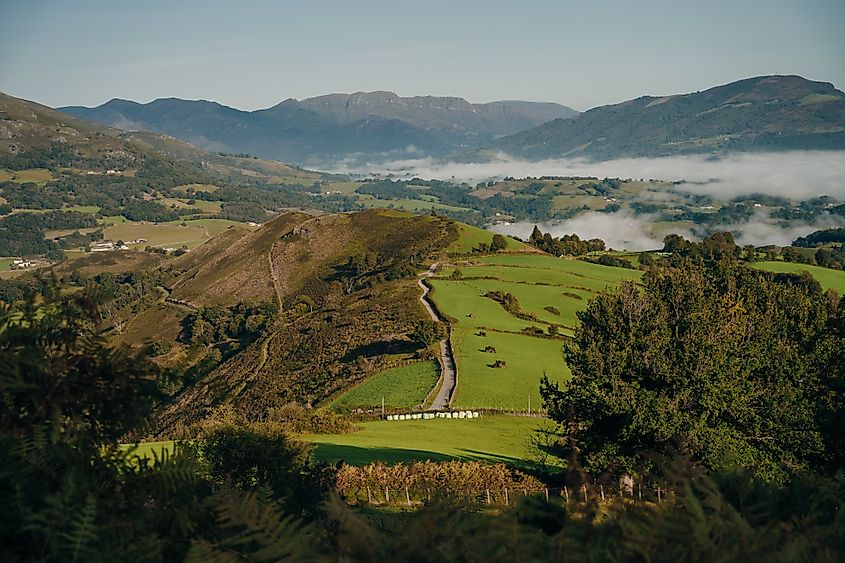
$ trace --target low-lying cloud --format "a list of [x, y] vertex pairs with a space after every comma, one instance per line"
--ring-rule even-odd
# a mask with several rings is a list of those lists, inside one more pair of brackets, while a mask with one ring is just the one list
[[[722, 201], [754, 194], [778, 196], [798, 201], [824, 195], [845, 201], [845, 151], [794, 151], [773, 153], [739, 153], [718, 158], [702, 155], [679, 156], [659, 158], [630, 158], [596, 162], [581, 158], [534, 161], [519, 160], [502, 153], [491, 163], [464, 163], [429, 159], [403, 159], [373, 163], [357, 168], [350, 162], [338, 164], [339, 172], [369, 174], [392, 174], [398, 177], [450, 180], [472, 184], [509, 177], [572, 176], [588, 176], [680, 182], [671, 190], [706, 195]], [[655, 216], [635, 214], [628, 209], [613, 213], [589, 212], [561, 222], [537, 223], [541, 229], [556, 236], [575, 233], [584, 238], [602, 238], [612, 249], [647, 250], [662, 247], [663, 232], [655, 232]], [[824, 214], [812, 223], [792, 221], [784, 224], [769, 217], [766, 212], [761, 211], [742, 223], [715, 225], [697, 225], [690, 229], [680, 227], [670, 231], [696, 241], [715, 231], [732, 231], [739, 245], [787, 245], [797, 238], [822, 228], [845, 226], [845, 218]], [[524, 238], [530, 235], [534, 221], [495, 225], [491, 230]], [[635, 197], [637, 202], [670, 202], [676, 197], [671, 191], [647, 190]]]
[[549, 176], [587, 176], [688, 181], [677, 187], [691, 192], [705, 194], [724, 199], [757, 193], [781, 196], [799, 200], [820, 195], [828, 195], [845, 200], [845, 151], [793, 151], [773, 153], [739, 153], [718, 158], [702, 155], [678, 156], [659, 158], [629, 158], [598, 162], [594, 162], [583, 158], [530, 161], [515, 159], [503, 153], [494, 161], [483, 163], [465, 163], [435, 160], [430, 158], [386, 161], [382, 163], [371, 163], [364, 168], [339, 164], [337, 172], [370, 174], [379, 173], [401, 176], [463, 181], [473, 183], [506, 177]]
[[[589, 212], [565, 221], [540, 223], [530, 222], [519, 222], [508, 224], [500, 224], [490, 227], [492, 231], [525, 239], [529, 237], [536, 224], [541, 231], [550, 233], [556, 237], [574, 233], [583, 239], [599, 238], [605, 241], [608, 248], [623, 250], [652, 250], [662, 247], [662, 238], [653, 232], [653, 218], [647, 215], [637, 216], [631, 211], [625, 210], [613, 213]], [[677, 233], [689, 238], [694, 237], [694, 233], [680, 228]]]
[[599, 238], [604, 240], [608, 248], [633, 251], [652, 250], [662, 248], [664, 235], [671, 233], [678, 234], [689, 240], [699, 240], [713, 232], [726, 231], [733, 233], [737, 244], [760, 246], [770, 245], [785, 246], [790, 244], [796, 239], [819, 229], [845, 226], [845, 218], [824, 213], [814, 224], [792, 221], [784, 225], [768, 218], [765, 212], [759, 212], [744, 222], [718, 225], [697, 225], [691, 229], [685, 228], [678, 224], [677, 228], [669, 228], [660, 232], [655, 230], [655, 217], [651, 215], [636, 215], [627, 209], [612, 213], [588, 212], [568, 220], [551, 222], [538, 222], [524, 221], [506, 224], [502, 223], [490, 227], [491, 231], [527, 239], [536, 224], [544, 233], [548, 232], [557, 237], [575, 233], [582, 239]]

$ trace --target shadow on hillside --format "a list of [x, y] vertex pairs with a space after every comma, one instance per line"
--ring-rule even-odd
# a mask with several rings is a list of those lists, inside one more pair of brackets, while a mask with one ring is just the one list
[[419, 344], [413, 341], [396, 339], [398, 340], [384, 340], [360, 346], [351, 350], [342, 358], [342, 362], [350, 362], [360, 357], [371, 357], [383, 355], [404, 354], [415, 352], [420, 348]]
[[448, 461], [452, 460], [473, 461], [480, 461], [492, 463], [502, 463], [528, 470], [532, 469], [535, 464], [530, 461], [513, 457], [494, 454], [478, 450], [460, 449], [458, 455], [452, 455], [424, 450], [378, 447], [366, 447], [325, 443], [317, 444], [316, 456], [318, 460], [331, 463], [342, 461], [352, 465], [364, 465], [374, 462], [381, 462], [390, 464], [403, 462], [407, 463], [415, 461]]

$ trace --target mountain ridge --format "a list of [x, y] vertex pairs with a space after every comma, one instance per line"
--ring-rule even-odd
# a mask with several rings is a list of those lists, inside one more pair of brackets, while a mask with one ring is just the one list
[[845, 94], [829, 83], [812, 81], [793, 75], [768, 75], [748, 78], [693, 93], [664, 96], [643, 96], [615, 104], [593, 108], [570, 120], [554, 120], [525, 131], [496, 140], [491, 147], [517, 157], [532, 159], [582, 156], [600, 160], [625, 157], [655, 157], [679, 154], [762, 150], [819, 149], [845, 149]]
[[337, 93], [301, 100], [289, 98], [267, 108], [251, 111], [240, 110], [206, 100], [185, 100], [178, 98], [160, 98], [144, 104], [116, 98], [93, 108], [78, 106], [62, 107], [60, 111], [113, 127], [132, 130], [149, 130], [177, 137], [206, 150], [250, 153], [278, 160], [301, 163], [340, 158], [359, 153], [380, 155], [392, 152], [439, 156], [492, 141], [496, 137], [528, 128], [556, 117], [566, 117], [578, 114], [573, 110], [555, 103], [507, 101], [472, 104], [463, 98], [426, 96], [402, 97], [392, 92]]

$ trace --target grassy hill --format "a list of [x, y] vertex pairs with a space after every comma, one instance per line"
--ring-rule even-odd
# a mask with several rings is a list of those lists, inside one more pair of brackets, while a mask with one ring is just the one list
[[[527, 410], [529, 397], [534, 410], [542, 408], [537, 384], [544, 372], [553, 380], [564, 380], [569, 374], [561, 354], [562, 338], [572, 333], [578, 322], [576, 315], [597, 292], [616, 287], [622, 279], [637, 280], [642, 272], [604, 266], [539, 254], [517, 254], [456, 260], [454, 266], [443, 270], [438, 278], [432, 281], [432, 295], [439, 308], [452, 319], [452, 343], [458, 365], [459, 381], [453, 404], [458, 408], [492, 408], [510, 410]], [[508, 293], [515, 297], [518, 309], [509, 310], [489, 296], [493, 292]], [[461, 278], [453, 279], [454, 267], [460, 271]], [[504, 362], [503, 367], [493, 367], [498, 359]]]
[[809, 81], [797, 76], [763, 76], [739, 81], [694, 93], [659, 97], [645, 96], [618, 104], [594, 108], [572, 119], [559, 119], [495, 141], [491, 146], [515, 156], [533, 159], [586, 156], [600, 160], [624, 157], [648, 157], [695, 153], [720, 153], [734, 151], [845, 149], [845, 94], [827, 83]]
[[810, 273], [820, 284], [825, 289], [834, 289], [840, 296], [845, 295], [845, 271], [837, 270], [811, 265], [778, 261], [769, 261], [765, 262], [756, 262], [751, 264], [752, 267], [762, 270], [774, 272], [795, 274], [805, 272]]

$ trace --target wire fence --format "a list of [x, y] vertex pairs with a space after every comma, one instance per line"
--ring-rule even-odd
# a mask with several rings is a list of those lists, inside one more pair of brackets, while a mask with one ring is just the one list
[[569, 504], [573, 503], [582, 504], [593, 502], [623, 501], [627, 503], [639, 503], [660, 504], [672, 496], [667, 488], [659, 486], [648, 486], [638, 483], [632, 486], [606, 487], [602, 484], [584, 484], [577, 486], [550, 487], [541, 489], [515, 488], [504, 488], [476, 490], [448, 488], [393, 487], [389, 486], [369, 485], [337, 491], [346, 503], [354, 505], [389, 506], [403, 505], [411, 507], [425, 505], [436, 501], [449, 500], [501, 507], [518, 503], [522, 498], [529, 497], [543, 498], [548, 501]]

